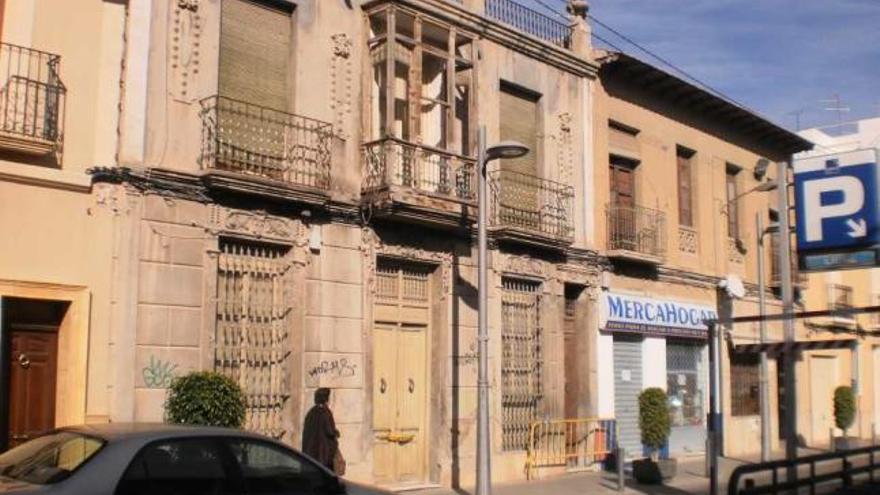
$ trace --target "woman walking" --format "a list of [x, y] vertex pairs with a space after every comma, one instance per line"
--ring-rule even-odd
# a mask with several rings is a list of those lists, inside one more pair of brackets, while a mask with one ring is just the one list
[[340, 476], [344, 474], [345, 468], [345, 462], [341, 455], [338, 445], [339, 432], [336, 428], [332, 412], [328, 406], [330, 394], [330, 388], [320, 388], [315, 391], [314, 398], [315, 405], [308, 412], [304, 421], [302, 447], [303, 452], [324, 465]]

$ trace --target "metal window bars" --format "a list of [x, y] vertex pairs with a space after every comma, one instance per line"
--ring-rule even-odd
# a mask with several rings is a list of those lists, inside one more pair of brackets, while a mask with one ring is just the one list
[[221, 96], [212, 96], [202, 100], [202, 137], [201, 164], [204, 169], [223, 170], [326, 191], [330, 188], [332, 124]]
[[543, 235], [569, 242], [573, 241], [573, 206], [574, 190], [572, 186], [530, 175], [506, 170], [496, 170], [489, 173], [489, 182], [491, 203], [490, 210], [490, 224], [494, 227], [507, 227]]
[[517, 279], [505, 278], [503, 282], [502, 301], [502, 415], [502, 447], [504, 451], [527, 450], [531, 423], [537, 419], [542, 407], [543, 397], [543, 352], [540, 308], [541, 300], [540, 293], [541, 285], [535, 282]]
[[607, 204], [606, 211], [608, 246], [608, 250], [621, 250], [635, 252], [660, 258], [664, 258], [666, 253], [666, 232], [665, 213], [659, 210], [631, 205]]
[[291, 322], [291, 264], [287, 258], [287, 248], [246, 243], [222, 241], [218, 260], [216, 324], [214, 359], [215, 369], [236, 381], [241, 387], [246, 397], [245, 428], [276, 438], [281, 438], [287, 431], [284, 422], [290, 391], [288, 376], [289, 370]]
[[571, 48], [572, 27], [512, 0], [486, 0], [485, 7], [485, 12], [488, 17], [509, 25], [538, 38], [564, 48]]
[[363, 192], [367, 194], [379, 192], [391, 186], [407, 187], [425, 193], [462, 201], [474, 201], [476, 180], [475, 174], [476, 166], [474, 159], [433, 148], [404, 141], [389, 137], [364, 144], [364, 179]]
[[63, 141], [63, 129], [66, 89], [61, 81], [59, 71], [60, 59], [59, 55], [6, 43], [0, 43], [0, 106], [0, 144], [5, 145], [15, 144], [16, 149], [34, 154], [60, 153]]

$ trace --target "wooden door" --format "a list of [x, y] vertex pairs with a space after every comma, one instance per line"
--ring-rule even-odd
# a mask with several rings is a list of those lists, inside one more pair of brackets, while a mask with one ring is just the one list
[[11, 334], [11, 345], [9, 402], [10, 406], [9, 423], [9, 447], [11, 448], [53, 428], [55, 424], [55, 401], [57, 357], [57, 331], [19, 331], [13, 328]]
[[612, 213], [609, 218], [610, 223], [609, 227], [612, 241], [611, 249], [623, 249], [636, 251], [638, 247], [635, 205], [635, 176], [633, 168], [624, 164], [612, 163], [610, 169], [610, 196], [612, 208]]
[[563, 326], [564, 344], [564, 414], [566, 419], [573, 419], [578, 417], [578, 394], [579, 390], [578, 363], [578, 357], [576, 337], [576, 307], [577, 299], [566, 297], [564, 303], [564, 322]]
[[812, 441], [812, 445], [827, 444], [829, 440], [830, 430], [834, 426], [833, 411], [833, 395], [837, 380], [837, 358], [829, 356], [813, 356], [810, 360], [810, 377]]
[[428, 324], [430, 312], [429, 271], [423, 268], [397, 264], [381, 264], [377, 270], [377, 297], [374, 307], [373, 348], [373, 431], [374, 475], [378, 483], [397, 486], [424, 483], [426, 472], [426, 403], [428, 395]]

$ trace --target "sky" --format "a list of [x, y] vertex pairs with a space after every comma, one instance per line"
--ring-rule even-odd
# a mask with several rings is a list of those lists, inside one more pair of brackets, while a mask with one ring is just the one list
[[[880, 0], [589, 0], [591, 15], [736, 101], [779, 124], [794, 130], [799, 120], [801, 128], [838, 123], [838, 114], [824, 109], [834, 105], [822, 101], [839, 96], [842, 106], [851, 110], [842, 114], [843, 122], [880, 115]], [[594, 32], [629, 53], [669, 71], [668, 67], [594, 23]], [[565, 0], [517, 0], [551, 16], [541, 2], [560, 11], [564, 10]]]

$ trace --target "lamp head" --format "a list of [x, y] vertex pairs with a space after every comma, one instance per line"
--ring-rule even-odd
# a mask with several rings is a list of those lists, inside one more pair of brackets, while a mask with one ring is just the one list
[[521, 143], [514, 141], [504, 141], [490, 147], [486, 151], [486, 159], [487, 161], [501, 158], [508, 159], [521, 157], [529, 153], [529, 148]]
[[778, 188], [778, 183], [774, 180], [769, 180], [759, 184], [755, 189], [756, 191], [761, 192], [768, 192], [774, 190]]

